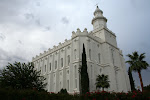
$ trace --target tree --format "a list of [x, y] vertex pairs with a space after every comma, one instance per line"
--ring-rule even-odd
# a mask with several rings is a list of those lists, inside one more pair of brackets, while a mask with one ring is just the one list
[[81, 88], [80, 86], [81, 90], [80, 88], [81, 92], [80, 90], [81, 94], [86, 94], [84, 93], [89, 92], [89, 78], [87, 70], [87, 66], [86, 55], [84, 44], [83, 43], [83, 47], [82, 60], [82, 65], [80, 69], [79, 70], [81, 78], [80, 76], [81, 81], [80, 79], [81, 83]]
[[125, 62], [128, 63], [130, 65], [131, 71], [133, 71], [138, 72], [138, 73], [140, 80], [142, 90], [143, 92], [143, 83], [141, 74], [141, 70], [143, 69], [147, 69], [149, 65], [145, 60], [144, 62], [145, 54], [146, 53], [143, 53], [139, 55], [137, 51], [136, 51], [131, 54], [126, 55], [129, 57], [129, 60]]
[[144, 89], [145, 90], [150, 91], [150, 84], [148, 85], [143, 87]]
[[132, 72], [130, 67], [129, 66], [128, 72], [130, 83], [131, 89], [132, 91], [135, 90], [135, 86], [134, 81], [132, 76]]
[[40, 71], [38, 71], [34, 70], [34, 66], [33, 63], [28, 63], [28, 64], [17, 62], [13, 63], [15, 64], [11, 64], [9, 63], [2, 71], [1, 69], [0, 76], [0, 87], [6, 88], [10, 88], [8, 87], [15, 89], [32, 89], [34, 88], [38, 90], [43, 90], [43, 89], [46, 85], [46, 83], [44, 83], [45, 78], [42, 76], [40, 76]]
[[103, 75], [98, 75], [96, 79], [96, 83], [94, 84], [96, 84], [96, 88], [102, 88], [103, 92], [104, 90], [104, 88], [109, 88], [110, 86], [108, 79], [108, 75], [107, 75], [101, 74]]

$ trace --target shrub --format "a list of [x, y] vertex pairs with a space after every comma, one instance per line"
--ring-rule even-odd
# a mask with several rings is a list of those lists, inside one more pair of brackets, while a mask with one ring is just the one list
[[104, 91], [90, 92], [85, 93], [87, 94], [81, 94], [83, 95], [77, 94], [71, 95], [66, 92], [66, 89], [60, 89], [62, 90], [58, 93], [49, 92], [43, 91], [39, 91], [31, 89], [25, 90], [15, 90], [10, 88], [8, 89], [4, 89], [0, 88], [0, 100], [150, 100], [150, 95], [149, 95], [144, 92], [139, 91], [127, 92], [129, 93], [119, 92], [120, 93], [112, 92], [112, 93]]
[[64, 94], [68, 94], [67, 90], [62, 88], [59, 93]]

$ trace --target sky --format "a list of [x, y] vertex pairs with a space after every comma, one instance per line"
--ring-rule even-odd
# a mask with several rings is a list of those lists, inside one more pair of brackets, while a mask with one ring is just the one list
[[[140, 53], [146, 53], [146, 60], [150, 65], [150, 41], [149, 43], [150, 35], [150, 0], [0, 0], [0, 69], [4, 68], [8, 63], [8, 62], [13, 63], [16, 61], [23, 62], [28, 62], [32, 61], [32, 57], [34, 57], [40, 53], [51, 48], [55, 45], [58, 45], [59, 42], [64, 42], [65, 39], [71, 39], [72, 31], [76, 31], [78, 27], [82, 32], [86, 27], [88, 31], [92, 31], [93, 27], [91, 23], [93, 17], [94, 17], [93, 13], [96, 8], [96, 4], [98, 4], [99, 8], [103, 11], [103, 15], [108, 19], [107, 27], [116, 34], [118, 47], [122, 50], [125, 60], [128, 60], [127, 54], [131, 54], [132, 52], [137, 51]], [[147, 70], [143, 70], [142, 74], [144, 85], [150, 84], [150, 68]], [[133, 73], [134, 78], [136, 86], [140, 86], [140, 82], [137, 73]], [[127, 63], [127, 68], [129, 66]]]

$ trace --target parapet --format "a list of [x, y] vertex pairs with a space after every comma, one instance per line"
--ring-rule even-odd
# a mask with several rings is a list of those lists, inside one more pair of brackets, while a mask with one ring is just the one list
[[[65, 39], [63, 43], [59, 42], [60, 43], [56, 46], [55, 44], [52, 49], [50, 48], [49, 47], [48, 51], [44, 51], [44, 52], [39, 54], [39, 57], [37, 54], [36, 57], [34, 57], [33, 56], [32, 61], [35, 61], [48, 55], [52, 53], [56, 52], [57, 55], [58, 51], [59, 50], [63, 51], [65, 50], [63, 48], [68, 45], [71, 44], [71, 40], [69, 40]], [[63, 50], [61, 50], [62, 48]]]
[[72, 37], [71, 35], [72, 39], [78, 36], [84, 35], [88, 35], [88, 32], [86, 27], [83, 31], [82, 33], [81, 31], [78, 27], [76, 32], [73, 31], [72, 33]]

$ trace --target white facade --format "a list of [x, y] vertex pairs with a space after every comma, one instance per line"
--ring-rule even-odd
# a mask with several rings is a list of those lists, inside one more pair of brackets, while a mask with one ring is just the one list
[[35, 57], [33, 57], [32, 62], [34, 63], [36, 71], [37, 70], [41, 70], [41, 74], [46, 77], [47, 86], [46, 89], [50, 92], [56, 92], [61, 91], [59, 90], [63, 88], [65, 89], [66, 88], [69, 93], [79, 92], [79, 76], [78, 69], [81, 65], [82, 54], [83, 50], [83, 43], [84, 43], [86, 51], [87, 59], [88, 72], [90, 85], [90, 91], [95, 91], [96, 89], [95, 83], [96, 81], [96, 76], [99, 74], [104, 74], [109, 76], [110, 86], [111, 87], [106, 90], [110, 91], [114, 91], [119, 92], [123, 91], [125, 92], [130, 91], [130, 86], [128, 77], [125, 64], [125, 61], [122, 54], [121, 50], [117, 47], [116, 36], [113, 32], [108, 29], [106, 23], [107, 23], [107, 19], [103, 16], [103, 12], [97, 6], [96, 11], [95, 9], [94, 16], [95, 16], [92, 21], [93, 27], [93, 31], [89, 32], [88, 33], [86, 27], [82, 33], [79, 28], [75, 33], [73, 30], [72, 35], [70, 40], [65, 40], [65, 42], [53, 47], [53, 49], [49, 49], [48, 51], [44, 51], [44, 53], [40, 53], [40, 55]]

